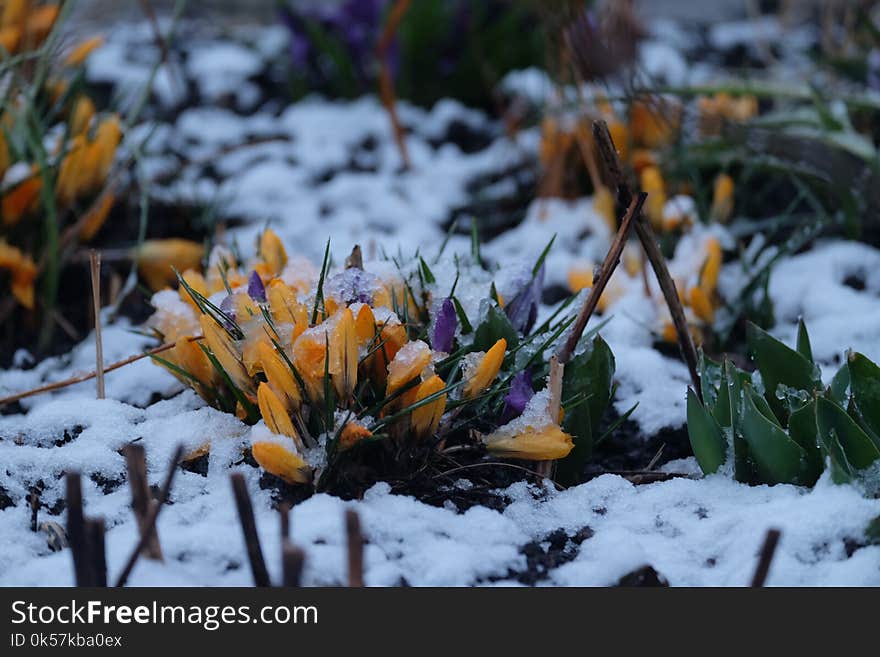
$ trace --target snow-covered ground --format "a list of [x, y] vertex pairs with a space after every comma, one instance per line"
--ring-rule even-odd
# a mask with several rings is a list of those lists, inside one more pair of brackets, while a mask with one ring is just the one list
[[[740, 585], [748, 583], [765, 531], [772, 526], [784, 531], [768, 583], [780, 585], [880, 585], [880, 546], [865, 545], [864, 528], [880, 511], [880, 502], [823, 479], [815, 488], [745, 486], [718, 475], [702, 479], [692, 459], [665, 465], [665, 470], [692, 476], [638, 486], [610, 473], [562, 492], [517, 484], [500, 493], [510, 499], [506, 509], [433, 507], [377, 484], [361, 501], [346, 502], [321, 493], [294, 508], [292, 520], [294, 540], [306, 549], [306, 584], [342, 583], [345, 569], [343, 509], [357, 508], [367, 537], [366, 581], [372, 585], [514, 584], [527, 566], [526, 544], [545, 546], [558, 529], [567, 535], [564, 563], [550, 569], [539, 584], [606, 585], [647, 563], [675, 585]], [[367, 269], [383, 253], [435, 252], [456, 212], [467, 222], [473, 180], [508, 170], [534, 170], [539, 133], [524, 129], [512, 140], [488, 117], [448, 99], [427, 110], [400, 103], [413, 168], [402, 172], [386, 115], [375, 97], [337, 103], [314, 97], [284, 108], [265, 101], [252, 77], [285, 47], [282, 33], [249, 33], [240, 45], [206, 40], [184, 64], [204, 103], [181, 111], [172, 122], [150, 121], [135, 126], [126, 139], [129, 146], [152, 134], [140, 166], [158, 200], [209, 207], [230, 224], [229, 235], [249, 254], [257, 234], [268, 222], [292, 251], [319, 263], [328, 236], [338, 264], [357, 242], [365, 248]], [[107, 400], [95, 400], [93, 381], [22, 401], [26, 413], [0, 416], [0, 503], [0, 548], [0, 585], [61, 585], [73, 583], [69, 552], [52, 553], [43, 534], [31, 532], [27, 496], [32, 486], [42, 486], [42, 504], [51, 509], [63, 496], [62, 472], [73, 467], [83, 472], [86, 514], [106, 517], [109, 569], [118, 573], [137, 537], [120, 449], [135, 439], [146, 447], [150, 483], [158, 483], [177, 444], [193, 450], [210, 443], [207, 476], [182, 470], [158, 526], [166, 563], [140, 561], [130, 582], [135, 585], [247, 585], [250, 577], [228, 477], [237, 470], [247, 478], [270, 571], [279, 579], [279, 523], [256, 469], [240, 462], [249, 429], [234, 417], [209, 408], [162, 369], [145, 359], [107, 375]], [[827, 240], [778, 264], [768, 287], [778, 321], [773, 333], [791, 342], [799, 315], [807, 319], [816, 360], [831, 364], [849, 347], [880, 361], [880, 250], [854, 242]], [[602, 333], [615, 354], [618, 413], [640, 404], [632, 417], [645, 437], [684, 424], [688, 373], [683, 364], [653, 348], [662, 311], [657, 290], [646, 296], [640, 279], [627, 280], [622, 272], [616, 279], [621, 294], [601, 320], [609, 320]], [[482, 245], [483, 257], [498, 266], [498, 287], [532, 265], [552, 235], [558, 236], [546, 264], [546, 285], [563, 285], [574, 263], [600, 263], [610, 242], [609, 230], [588, 199], [535, 201], [519, 224]], [[145, 25], [119, 28], [88, 64], [91, 80], [114, 84], [118, 98], [127, 98], [149, 78], [149, 51], [132, 58], [139, 42], [148, 49], [153, 35]], [[93, 369], [95, 344], [91, 335], [70, 353], [29, 367], [27, 354], [17, 354], [18, 367], [0, 372], [0, 396]], [[114, 361], [139, 352], [151, 344], [123, 319], [109, 321], [103, 335], [105, 360]], [[670, 267], [686, 277], [705, 238], [730, 239], [722, 228], [695, 230], [680, 246]], [[683, 54], [658, 40], [651, 57], [677, 85], [689, 73]], [[153, 84], [160, 105], [168, 109], [180, 102], [174, 71], [162, 69]], [[734, 294], [746, 274], [733, 261], [721, 271], [721, 292]], [[512, 194], [510, 176], [481, 188], [484, 200]], [[476, 147], [449, 140], [453, 126], [481, 137]], [[449, 241], [449, 253], [469, 251], [469, 237], [457, 234]], [[542, 91], [535, 73], [520, 75], [518, 84]], [[455, 272], [437, 271], [437, 286], [450, 285]], [[731, 30], [716, 38], [735, 39]]]

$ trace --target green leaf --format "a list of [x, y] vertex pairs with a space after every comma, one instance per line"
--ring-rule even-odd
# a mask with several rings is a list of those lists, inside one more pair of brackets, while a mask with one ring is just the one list
[[436, 281], [436, 279], [429, 267], [424, 258], [420, 257], [420, 262], [422, 275], [426, 284], [434, 284]]
[[749, 346], [763, 381], [767, 400], [777, 416], [783, 418], [786, 414], [785, 407], [776, 395], [780, 384], [799, 390], [812, 391], [820, 384], [816, 367], [800, 353], [788, 347], [755, 324], [749, 322], [747, 326], [747, 337]]
[[485, 317], [481, 324], [476, 328], [473, 346], [473, 351], [487, 351], [501, 338], [506, 339], [508, 349], [515, 348], [519, 341], [518, 334], [511, 324], [506, 314], [495, 304], [490, 303]]
[[808, 404], [790, 414], [788, 430], [790, 436], [804, 451], [806, 455], [806, 461], [804, 465], [805, 484], [812, 485], [817, 481], [822, 472], [824, 466], [821, 452], [818, 441], [816, 417], [816, 402], [814, 398]]
[[587, 460], [591, 457], [594, 437], [598, 435], [601, 420], [611, 400], [613, 375], [615, 370], [615, 361], [610, 348], [602, 338], [597, 335], [588, 349], [575, 357], [565, 365], [562, 388], [562, 399], [585, 398], [585, 402], [566, 408], [562, 428], [573, 437], [574, 448], [570, 454], [558, 464], [557, 474], [561, 481], [572, 483], [577, 481]]
[[880, 411], [880, 367], [858, 352], [849, 356], [847, 365], [854, 402], [860, 416], [867, 427], [876, 446], [880, 449]]
[[761, 398], [750, 386], [743, 389], [743, 397], [741, 421], [741, 435], [748, 445], [749, 451], [761, 482], [771, 484], [783, 483], [798, 484], [802, 483], [802, 462], [805, 457], [804, 450], [786, 434], [784, 430], [767, 418], [758, 408], [756, 401]]
[[689, 388], [687, 396], [687, 429], [693, 452], [703, 472], [709, 474], [716, 472], [726, 459], [727, 445], [721, 428], [713, 417], [700, 402], [693, 390]]
[[809, 336], [804, 322], [802, 318], [799, 318], [798, 325], [796, 348], [797, 352], [801, 354], [805, 359], [812, 363], [814, 362]]
[[832, 399], [840, 405], [846, 407], [848, 400], [848, 391], [851, 385], [851, 378], [848, 363], [844, 362], [834, 376], [829, 386], [828, 393]]
[[310, 321], [310, 325], [315, 325], [317, 322], [317, 318], [319, 310], [324, 311], [324, 283], [329, 267], [329, 257], [330, 239], [328, 238], [325, 248], [322, 265], [320, 272], [318, 284], [313, 308]]
[[837, 459], [848, 463], [858, 470], [862, 470], [872, 465], [880, 456], [880, 449], [847, 413], [843, 408], [832, 401], [825, 398], [819, 398], [817, 402], [817, 424], [820, 438], [824, 437], [823, 443], [831, 444], [829, 440], [833, 432], [842, 450], [845, 459]]
[[462, 328], [462, 335], [467, 335], [474, 331], [468, 319], [467, 315], [457, 297], [451, 296], [458, 318]]
[[699, 363], [700, 385], [703, 402], [709, 411], [713, 411], [719, 396], [722, 377], [722, 365], [706, 356], [701, 348], [699, 355]]
[[533, 268], [532, 273], [532, 280], [537, 275], [541, 268], [547, 256], [555, 241], [557, 235], [555, 233], [543, 250], [536, 262]]

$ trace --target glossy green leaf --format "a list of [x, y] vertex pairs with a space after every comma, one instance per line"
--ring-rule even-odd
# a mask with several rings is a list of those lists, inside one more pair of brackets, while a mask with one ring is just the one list
[[726, 460], [727, 446], [722, 429], [712, 416], [700, 402], [693, 390], [689, 388], [687, 396], [687, 429], [693, 452], [703, 472], [709, 474], [716, 472]]
[[507, 342], [507, 348], [511, 349], [519, 343], [519, 337], [505, 313], [494, 304], [489, 304], [485, 319], [476, 327], [473, 345], [473, 351], [488, 351], [499, 339], [504, 338]]
[[798, 325], [796, 348], [797, 352], [801, 354], [804, 358], [810, 362], [814, 362], [809, 336], [804, 322], [802, 318], [799, 318]]
[[743, 392], [742, 415], [740, 419], [741, 435], [748, 445], [749, 451], [761, 481], [769, 484], [786, 483], [801, 484], [803, 464], [806, 455], [803, 449], [787, 435], [785, 431], [766, 417], [757, 407], [756, 400], [761, 397], [748, 386]]
[[563, 376], [562, 399], [585, 398], [585, 401], [566, 411], [562, 426], [565, 431], [571, 435], [575, 446], [571, 453], [558, 464], [557, 474], [561, 482], [576, 482], [583, 470], [583, 466], [592, 455], [593, 441], [599, 433], [599, 425], [612, 396], [612, 382], [615, 369], [615, 362], [610, 347], [600, 336], [596, 336], [587, 350], [574, 357], [565, 367]]
[[816, 414], [816, 403], [815, 399], [790, 415], [788, 429], [789, 436], [805, 451], [806, 459], [804, 471], [807, 484], [812, 485], [821, 475], [823, 468], [823, 461], [817, 433]]
[[840, 405], [846, 407], [848, 400], [848, 392], [850, 388], [850, 373], [848, 363], [844, 362], [833, 377], [828, 390], [829, 394], [834, 401]]
[[747, 328], [747, 337], [750, 349], [764, 384], [766, 397], [777, 416], [783, 416], [786, 412], [785, 407], [775, 395], [780, 384], [799, 390], [813, 391], [820, 383], [816, 367], [800, 353], [790, 348], [750, 321]]
[[880, 443], [877, 438], [880, 434], [880, 367], [858, 352], [849, 356], [847, 365], [854, 402], [860, 416], [869, 430], [869, 435], [880, 450]]
[[[880, 458], [880, 449], [847, 413], [841, 406], [826, 398], [819, 398], [817, 402], [817, 425], [820, 436], [830, 437], [833, 431], [836, 436], [846, 461], [858, 470], [867, 468]], [[823, 440], [823, 444], [828, 441]]]

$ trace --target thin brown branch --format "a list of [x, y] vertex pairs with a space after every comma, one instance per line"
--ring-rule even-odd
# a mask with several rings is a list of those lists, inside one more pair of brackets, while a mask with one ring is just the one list
[[518, 470], [532, 475], [540, 479], [546, 478], [560, 491], [566, 490], [566, 487], [552, 479], [545, 477], [539, 472], [516, 464], [499, 461], [487, 461], [485, 462], [475, 463], [459, 466], [439, 473], [432, 478], [437, 478], [443, 476], [448, 476], [463, 471], [483, 467], [505, 467]]
[[[22, 399], [47, 392], [53, 391], [92, 379], [96, 377], [96, 371], [44, 385], [39, 387], [0, 398], [0, 406], [18, 401]], [[141, 354], [135, 355], [109, 365], [104, 368], [105, 374], [145, 358], [168, 350], [176, 346], [177, 342], [172, 342], [161, 345]], [[202, 340], [204, 336], [192, 336], [185, 339], [189, 341]]]
[[[136, 444], [129, 444], [124, 450], [127, 466], [128, 478], [132, 495], [132, 506], [141, 534], [145, 531], [147, 521], [150, 509], [155, 501], [151, 499], [146, 470], [146, 458], [143, 446]], [[155, 560], [162, 561], [163, 557], [157, 532], [154, 530], [149, 537], [145, 550], [145, 557]]]
[[348, 569], [348, 587], [364, 587], [363, 545], [364, 541], [361, 529], [360, 520], [356, 511], [352, 509], [348, 509], [345, 513], [345, 520], [347, 539]]
[[100, 313], [101, 307], [101, 284], [100, 280], [101, 256], [99, 252], [91, 249], [89, 257], [92, 297], [94, 317], [94, 321], [96, 356], [96, 391], [98, 399], [105, 399], [105, 388], [103, 359], [102, 326]]
[[[697, 355], [675, 285], [649, 222], [640, 213], [634, 227], [645, 253], [655, 273], [676, 330], [680, 347], [691, 377], [693, 388], [702, 400], [697, 365]], [[605, 121], [598, 120], [593, 123], [594, 138], [609, 175], [616, 189], [619, 203], [624, 206], [631, 206], [633, 195], [624, 175], [616, 148]]]
[[184, 453], [183, 445], [179, 445], [176, 449], [168, 467], [166, 477], [160, 490], [159, 496], [155, 503], [150, 509], [145, 525], [138, 542], [127, 561], [115, 584], [117, 588], [125, 585], [138, 559], [148, 542], [151, 535], [153, 535], [158, 517], [168, 498], [179, 463]]
[[584, 303], [568, 336], [557, 352], [560, 363], [564, 364], [569, 361], [591, 316], [594, 311], [603, 292], [620, 260], [621, 254], [626, 243], [629, 231], [635, 217], [639, 215], [647, 195], [640, 193], [628, 203], [628, 208], [623, 218], [619, 229], [601, 267], [600, 271], [588, 296]]
[[767, 532], [759, 557], [758, 563], [751, 582], [751, 587], [762, 587], [766, 580], [781, 534], [780, 530], [771, 528]]
[[379, 88], [381, 100], [388, 114], [396, 144], [399, 151], [404, 169], [410, 169], [410, 161], [405, 139], [403, 128], [398, 116], [396, 106], [396, 96], [388, 56], [388, 52], [402, 20], [409, 8], [412, 0], [396, 0], [390, 12], [382, 33], [375, 50], [379, 65]]
[[262, 587], [267, 587], [271, 585], [260, 544], [252, 505], [244, 476], [240, 473], [234, 473], [230, 475], [234, 495], [241, 525], [245, 540], [247, 552], [254, 580], [255, 586]]

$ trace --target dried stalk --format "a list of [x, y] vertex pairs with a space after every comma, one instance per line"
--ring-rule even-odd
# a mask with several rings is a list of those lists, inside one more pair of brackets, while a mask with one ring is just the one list
[[576, 320], [566, 340], [559, 348], [556, 355], [560, 363], [564, 365], [570, 360], [591, 316], [595, 309], [602, 294], [619, 262], [631, 226], [635, 217], [639, 215], [647, 195], [640, 193], [628, 203], [628, 208], [623, 218], [619, 229], [602, 265], [598, 276], [578, 315]]
[[95, 250], [91, 250], [89, 256], [91, 283], [94, 317], [94, 323], [96, 350], [96, 369], [97, 399], [105, 399], [105, 389], [103, 359], [102, 326], [100, 313], [101, 305], [100, 280], [101, 254]]
[[88, 586], [92, 584], [92, 564], [89, 558], [88, 538], [83, 508], [81, 477], [80, 472], [67, 472], [66, 477], [67, 534], [74, 565], [75, 582], [77, 586]]
[[[144, 448], [140, 445], [130, 444], [124, 450], [127, 466], [128, 478], [132, 495], [132, 506], [141, 534], [143, 535], [150, 510], [155, 501], [151, 499], [146, 471], [146, 460]], [[163, 556], [157, 532], [155, 530], [149, 535], [145, 550], [145, 557], [162, 562]]]
[[759, 556], [759, 560], [751, 582], [751, 587], [762, 587], [766, 580], [781, 534], [780, 530], [771, 528], [767, 532], [766, 537]]
[[[702, 399], [697, 366], [697, 354], [687, 324], [683, 309], [676, 288], [649, 222], [640, 213], [634, 225], [635, 230], [647, 257], [652, 266], [670, 312], [682, 353], [688, 367], [694, 389], [698, 396]], [[625, 179], [617, 152], [605, 121], [598, 120], [593, 123], [594, 139], [617, 193], [617, 199], [621, 205], [631, 206], [633, 195]]]
[[178, 465], [184, 453], [183, 446], [179, 444], [169, 464], [169, 468], [157, 501], [150, 509], [145, 525], [138, 542], [127, 561], [115, 584], [117, 588], [124, 586], [134, 567], [154, 531], [159, 514], [167, 501]]
[[305, 554], [303, 550], [295, 546], [285, 539], [282, 543], [282, 562], [283, 586], [288, 587], [299, 587], [305, 558]]
[[269, 575], [265, 563], [257, 532], [253, 508], [244, 477], [241, 473], [234, 473], [230, 476], [240, 521], [244, 535], [247, 551], [253, 575], [255, 586], [260, 587], [267, 587], [271, 585]]
[[[70, 378], [4, 397], [0, 399], [0, 406], [18, 401], [25, 398], [59, 389], [90, 380], [96, 377], [97, 373], [94, 371], [89, 373]], [[142, 354], [138, 354], [116, 362], [103, 368], [105, 374], [147, 357], [169, 350], [176, 346], [177, 342], [172, 342], [161, 345]], [[185, 339], [189, 341], [203, 340], [203, 336], [193, 336]]]
[[105, 523], [104, 518], [86, 519], [86, 531], [87, 541], [89, 548], [89, 560], [93, 577], [92, 586], [107, 587], [107, 570], [105, 536]]
[[359, 517], [356, 511], [352, 509], [347, 509], [345, 515], [345, 521], [347, 537], [348, 567], [348, 587], [364, 587], [363, 549], [364, 542]]

